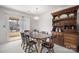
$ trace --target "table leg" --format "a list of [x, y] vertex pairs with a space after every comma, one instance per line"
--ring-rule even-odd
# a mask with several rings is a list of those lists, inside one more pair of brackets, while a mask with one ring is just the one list
[[41, 44], [41, 40], [39, 39], [37, 39], [37, 45], [38, 53], [41, 53], [41, 47], [42, 49]]

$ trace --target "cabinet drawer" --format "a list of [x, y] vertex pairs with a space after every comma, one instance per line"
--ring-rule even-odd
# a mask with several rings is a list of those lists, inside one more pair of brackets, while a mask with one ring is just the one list
[[71, 39], [64, 38], [64, 42], [71, 42]]
[[64, 37], [73, 38], [77, 38], [77, 35], [71, 34], [64, 34]]
[[65, 42], [64, 45], [66, 48], [76, 48], [78, 46], [76, 44], [72, 44], [72, 43]]

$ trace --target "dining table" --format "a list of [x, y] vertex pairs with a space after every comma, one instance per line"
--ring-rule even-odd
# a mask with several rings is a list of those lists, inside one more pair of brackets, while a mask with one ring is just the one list
[[45, 41], [48, 37], [52, 36], [50, 34], [40, 33], [36, 33], [38, 34], [33, 34], [31, 37], [34, 39], [36, 39], [37, 45], [37, 49], [38, 51], [36, 52], [40, 53], [43, 52], [41, 50], [43, 41]]

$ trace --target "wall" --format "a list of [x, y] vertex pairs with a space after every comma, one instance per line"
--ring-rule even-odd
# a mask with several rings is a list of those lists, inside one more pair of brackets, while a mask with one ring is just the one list
[[[15, 16], [15, 17], [19, 17], [20, 20], [23, 20], [22, 16], [24, 16], [24, 25], [22, 25], [25, 28], [23, 30], [25, 30], [25, 29], [30, 29], [30, 18], [29, 17], [30, 15], [15, 10], [11, 10], [0, 6], [0, 43], [4, 43], [7, 42], [9, 40], [9, 23], [8, 21], [10, 16]], [[23, 28], [20, 26], [21, 29]], [[21, 24], [20, 24], [21, 25]]]
[[48, 12], [40, 16], [40, 18], [38, 22], [39, 22], [38, 29], [39, 27], [39, 31], [45, 31], [50, 33], [50, 32], [52, 29], [52, 18], [53, 18], [51, 14], [51, 12]]
[[40, 31], [45, 31], [50, 33], [50, 32], [52, 29], [52, 18], [53, 18], [51, 14], [51, 12], [46, 12], [48, 13], [45, 13], [41, 15], [39, 15], [39, 19], [38, 20], [34, 20], [33, 17], [35, 16], [31, 16], [31, 20], [30, 22], [31, 26], [30, 24], [32, 30], [35, 29], [39, 30]]
[[[31, 29], [30, 27], [31, 30], [38, 29], [40, 29], [38, 27], [38, 23], [39, 23], [37, 19], [36, 21], [33, 17], [35, 16], [33, 15], [31, 16], [30, 17], [30, 25]], [[40, 19], [39, 18], [39, 20], [40, 20]]]
[[0, 44], [3, 43], [7, 42], [8, 38], [8, 20], [7, 22], [8, 18], [8, 17], [6, 13], [0, 10]]
[[29, 18], [25, 16], [24, 16], [20, 19], [19, 23], [20, 27], [20, 32], [24, 32], [24, 30], [30, 30], [30, 18]]
[[[8, 41], [9, 37], [8, 38], [9, 29], [9, 25], [8, 20], [10, 19], [7, 19], [11, 16], [15, 16], [20, 18], [20, 21], [22, 21], [22, 23], [20, 23], [20, 28], [21, 30], [19, 31], [22, 31], [26, 29], [30, 29], [32, 29], [30, 30], [37, 29], [40, 31], [45, 31], [50, 32], [52, 28], [52, 17], [50, 12], [48, 12], [39, 16], [40, 17], [39, 20], [34, 20], [33, 17], [35, 16], [26, 14], [13, 10], [11, 10], [1, 7], [0, 10], [0, 43], [2, 43]], [[4, 28], [3, 26], [5, 23], [6, 27]], [[24, 18], [21, 17], [24, 16]], [[5, 15], [5, 13], [6, 13], [6, 14]], [[32, 28], [30, 28], [30, 27], [31, 27]]]

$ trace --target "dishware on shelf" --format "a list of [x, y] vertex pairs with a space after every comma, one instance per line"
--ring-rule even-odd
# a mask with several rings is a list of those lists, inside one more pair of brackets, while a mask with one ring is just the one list
[[59, 17], [55, 17], [55, 20], [59, 20]]
[[60, 19], [68, 18], [67, 14], [62, 14], [60, 17]]
[[69, 13], [69, 16], [70, 18], [75, 16], [74, 15], [72, 12], [70, 15]]

